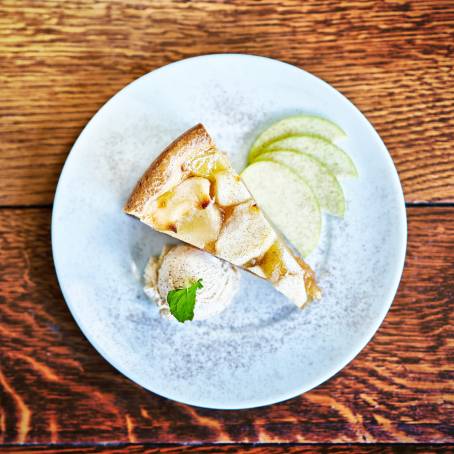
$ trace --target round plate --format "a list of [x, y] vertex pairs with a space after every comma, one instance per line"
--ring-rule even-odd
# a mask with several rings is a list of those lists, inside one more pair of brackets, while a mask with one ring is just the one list
[[[376, 331], [389, 308], [398, 286], [403, 267], [406, 244], [406, 220], [403, 194], [394, 165], [382, 141], [365, 117], [341, 94], [319, 79], [298, 68], [275, 60], [247, 55], [224, 54], [191, 58], [160, 68], [131, 83], [106, 103], [87, 125], [73, 147], [62, 172], [55, 197], [52, 225], [53, 254], [59, 282], [70, 310], [84, 334], [105, 359], [130, 379], [158, 394], [187, 404], [220, 409], [236, 409], [267, 405], [293, 397], [311, 389], [335, 374], [357, 355]], [[222, 314], [208, 321], [179, 324], [160, 318], [156, 307], [147, 300], [142, 290], [141, 273], [150, 254], [159, 254], [163, 244], [171, 240], [123, 213], [122, 208], [138, 178], [165, 146], [187, 129], [199, 122], [204, 124], [219, 146], [228, 153], [237, 170], [244, 168], [248, 149], [257, 133], [277, 119], [297, 113], [314, 113], [333, 120], [347, 132], [348, 138], [339, 143], [352, 157], [359, 171], [359, 178], [341, 181], [348, 201], [344, 220], [325, 216], [321, 244], [307, 260], [315, 268], [324, 297], [301, 312], [263, 280], [242, 272], [241, 287], [233, 304]]]

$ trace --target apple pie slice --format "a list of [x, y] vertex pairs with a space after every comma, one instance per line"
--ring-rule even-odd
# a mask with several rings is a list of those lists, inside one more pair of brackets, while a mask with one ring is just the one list
[[124, 208], [125, 212], [138, 217], [141, 221], [155, 229], [204, 250], [270, 281], [276, 288], [301, 308], [306, 302], [318, 297], [320, 293], [312, 270], [303, 260], [293, 255], [267, 221], [239, 176], [231, 166], [226, 155], [219, 151], [203, 125], [199, 124], [187, 131], [166, 148], [150, 166], [137, 184]]

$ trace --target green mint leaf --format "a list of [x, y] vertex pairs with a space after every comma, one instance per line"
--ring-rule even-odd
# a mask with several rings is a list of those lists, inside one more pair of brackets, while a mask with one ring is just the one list
[[188, 320], [193, 320], [194, 314], [194, 309], [196, 301], [196, 294], [197, 290], [203, 288], [202, 280], [200, 279], [187, 287], [173, 290], [167, 293], [167, 302], [169, 306], [171, 314], [180, 322], [183, 323]]

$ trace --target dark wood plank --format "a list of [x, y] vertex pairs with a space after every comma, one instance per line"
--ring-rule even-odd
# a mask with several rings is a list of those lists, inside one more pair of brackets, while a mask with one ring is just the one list
[[265, 408], [241, 411], [216, 411], [190, 407], [161, 398], [138, 387], [111, 368], [94, 350], [82, 335], [70, 315], [59, 290], [52, 263], [49, 231], [50, 209], [2, 209], [0, 215], [0, 443], [34, 443], [155, 442], [159, 443], [252, 442], [360, 443], [365, 442], [434, 443], [453, 442], [453, 358], [454, 208], [415, 207], [409, 209], [409, 246], [405, 272], [398, 295], [384, 323], [371, 343], [352, 363], [330, 381], [301, 397]]
[[372, 121], [388, 146], [400, 173], [407, 201], [454, 201], [454, 86], [453, 69], [454, 9], [452, 0], [339, 1], [299, 0], [232, 0], [187, 2], [167, 0], [156, 2], [145, 1], [74, 0], [62, 2], [58, 0], [0, 0], [0, 205], [48, 204], [52, 201], [56, 182], [67, 153], [86, 122], [106, 100], [126, 84], [154, 68], [193, 55], [222, 52], [238, 52], [258, 54], [280, 59], [302, 67], [326, 80], [347, 95]]
[[[193, 446], [166, 446], [152, 447], [140, 445], [118, 446], [120, 447], [106, 446], [75, 447], [47, 446], [11, 447], [4, 448], [5, 452], [18, 454], [35, 453], [45, 454], [46, 453], [85, 454], [96, 453], [124, 453], [133, 454], [138, 453], [153, 454], [157, 453], [170, 454], [178, 454], [183, 452], [196, 453], [222, 453], [227, 454], [232, 453], [267, 454], [289, 453], [308, 454], [318, 453], [329, 454], [376, 454], [421, 453], [427, 454], [436, 453], [446, 453], [453, 452], [452, 447], [445, 445], [411, 445], [407, 446], [399, 445], [316, 445], [305, 446], [303, 445], [293, 446], [278, 446], [274, 445], [254, 446], [248, 446], [231, 444], [223, 445]], [[0, 453], [2, 449], [0, 446]]]

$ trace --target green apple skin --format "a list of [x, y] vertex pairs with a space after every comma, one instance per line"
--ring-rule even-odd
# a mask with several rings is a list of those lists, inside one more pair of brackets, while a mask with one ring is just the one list
[[287, 150], [309, 154], [323, 163], [338, 177], [356, 177], [358, 174], [355, 166], [349, 155], [339, 147], [322, 137], [309, 134], [304, 134], [300, 135], [295, 135], [273, 141], [267, 147], [260, 150], [255, 159], [256, 159], [263, 153], [282, 150]]
[[260, 134], [256, 139], [250, 150], [249, 157], [249, 162], [253, 161], [257, 154], [270, 143], [279, 138], [283, 138], [297, 134], [313, 134], [324, 138], [330, 141], [334, 141], [346, 137], [345, 132], [337, 125], [329, 120], [318, 116], [302, 114], [284, 118], [274, 123]]
[[343, 217], [345, 210], [345, 199], [342, 188], [334, 174], [329, 169], [329, 168], [320, 161], [308, 154], [299, 152], [280, 150], [279, 151], [267, 152], [260, 155], [256, 158], [256, 162], [267, 160], [279, 163], [286, 166], [297, 173], [309, 186], [317, 198], [321, 208], [333, 216]]

